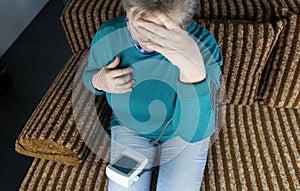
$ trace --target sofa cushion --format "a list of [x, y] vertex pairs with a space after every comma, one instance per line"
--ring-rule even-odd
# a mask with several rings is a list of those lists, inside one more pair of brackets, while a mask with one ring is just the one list
[[201, 19], [197, 21], [213, 33], [218, 43], [223, 55], [223, 78], [226, 90], [227, 103], [240, 104], [244, 105], [251, 104], [255, 101], [257, 90], [263, 69], [274, 46], [281, 31], [286, 23], [285, 20], [279, 20], [273, 23], [269, 22], [259, 23], [261, 22], [254, 22], [238, 20], [203, 20]]
[[[209, 149], [207, 165], [204, 173], [204, 177], [201, 187], [201, 191], [218, 190], [297, 190], [300, 186], [300, 168], [299, 164], [300, 152], [300, 142], [299, 138], [300, 132], [300, 110], [286, 109], [276, 109], [255, 103], [254, 105], [246, 106], [227, 105], [225, 109], [226, 111], [226, 121], [219, 134]], [[90, 153], [86, 159], [90, 161], [99, 161], [99, 163], [93, 163], [85, 162], [77, 166], [69, 166], [42, 159], [35, 159], [30, 168], [20, 188], [20, 191], [34, 191], [37, 187], [40, 190], [58, 190], [71, 191], [88, 190], [90, 191], [107, 190], [107, 178], [105, 174], [105, 163], [98, 159], [109, 155], [108, 149], [105, 149], [97, 155]], [[152, 183], [152, 190], [155, 191], [155, 183]]]
[[100, 163], [99, 165], [87, 164], [82, 164], [78, 166], [70, 166], [43, 159], [39, 159], [35, 158], [33, 162], [19, 190], [22, 191], [52, 190], [63, 191], [102, 191], [107, 190], [107, 181], [105, 173], [105, 169], [106, 165]]
[[279, 38], [278, 43], [270, 57], [265, 72], [266, 75], [262, 79], [260, 88], [259, 93], [259, 98], [261, 99], [261, 103], [273, 107], [300, 108], [300, 42], [300, 16], [292, 15], [282, 34]]

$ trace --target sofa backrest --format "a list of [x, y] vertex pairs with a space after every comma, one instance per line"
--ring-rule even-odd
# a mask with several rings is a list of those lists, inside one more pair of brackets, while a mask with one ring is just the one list
[[[65, 9], [61, 17], [61, 21], [72, 50], [74, 52], [84, 49], [89, 48], [92, 39], [95, 33], [102, 23], [109, 19], [122, 15], [124, 12], [121, 5], [121, 0], [70, 0]], [[282, 0], [267, 0], [263, 1], [257, 0], [200, 0], [200, 6], [194, 18], [219, 19], [233, 19], [258, 21], [269, 21], [284, 14], [281, 9], [291, 10], [290, 11], [296, 14], [300, 14], [300, 3], [296, 0], [292, 1], [288, 0], [283, 0], [287, 3], [282, 3]]]

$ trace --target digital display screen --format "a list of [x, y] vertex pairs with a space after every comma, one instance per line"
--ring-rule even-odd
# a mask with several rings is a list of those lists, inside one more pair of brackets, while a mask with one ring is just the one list
[[127, 175], [128, 174], [132, 171], [131, 170], [139, 164], [140, 163], [136, 161], [131, 158], [128, 157], [124, 155], [112, 165], [112, 167], [118, 170]]

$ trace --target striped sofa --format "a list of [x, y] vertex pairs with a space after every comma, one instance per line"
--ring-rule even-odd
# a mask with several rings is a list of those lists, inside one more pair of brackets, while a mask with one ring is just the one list
[[[223, 99], [219, 107], [223, 117], [220, 117], [219, 133], [214, 136], [208, 154], [208, 160], [202, 183], [201, 190], [264, 190], [293, 191], [300, 190], [300, 0], [200, 0], [200, 7], [194, 19], [213, 33], [217, 40], [224, 57], [223, 72]], [[16, 151], [35, 158], [20, 187], [21, 191], [47, 190], [78, 191], [107, 190], [107, 178], [105, 174], [105, 167], [109, 157], [110, 145], [101, 127], [109, 124], [111, 111], [104, 97], [97, 97], [86, 90], [81, 81], [81, 72], [86, 64], [91, 40], [96, 31], [104, 21], [122, 15], [123, 11], [119, 0], [70, 0], [61, 17], [61, 21], [74, 56], [69, 59], [33, 113], [16, 141]], [[155, 180], [158, 174], [154, 172], [151, 190], [155, 190]]]

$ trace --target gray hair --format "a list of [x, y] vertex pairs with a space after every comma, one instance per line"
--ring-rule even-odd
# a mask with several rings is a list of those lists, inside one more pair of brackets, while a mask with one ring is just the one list
[[172, 19], [176, 19], [177, 20], [173, 20], [178, 23], [182, 28], [186, 29], [189, 23], [191, 22], [196, 11], [199, 6], [199, 0], [122, 0], [123, 8], [127, 11], [131, 9], [131, 8], [135, 8], [134, 12], [131, 14], [135, 15], [141, 12], [141, 16], [146, 17], [150, 15], [155, 13], [159, 13], [164, 14], [168, 16]]

